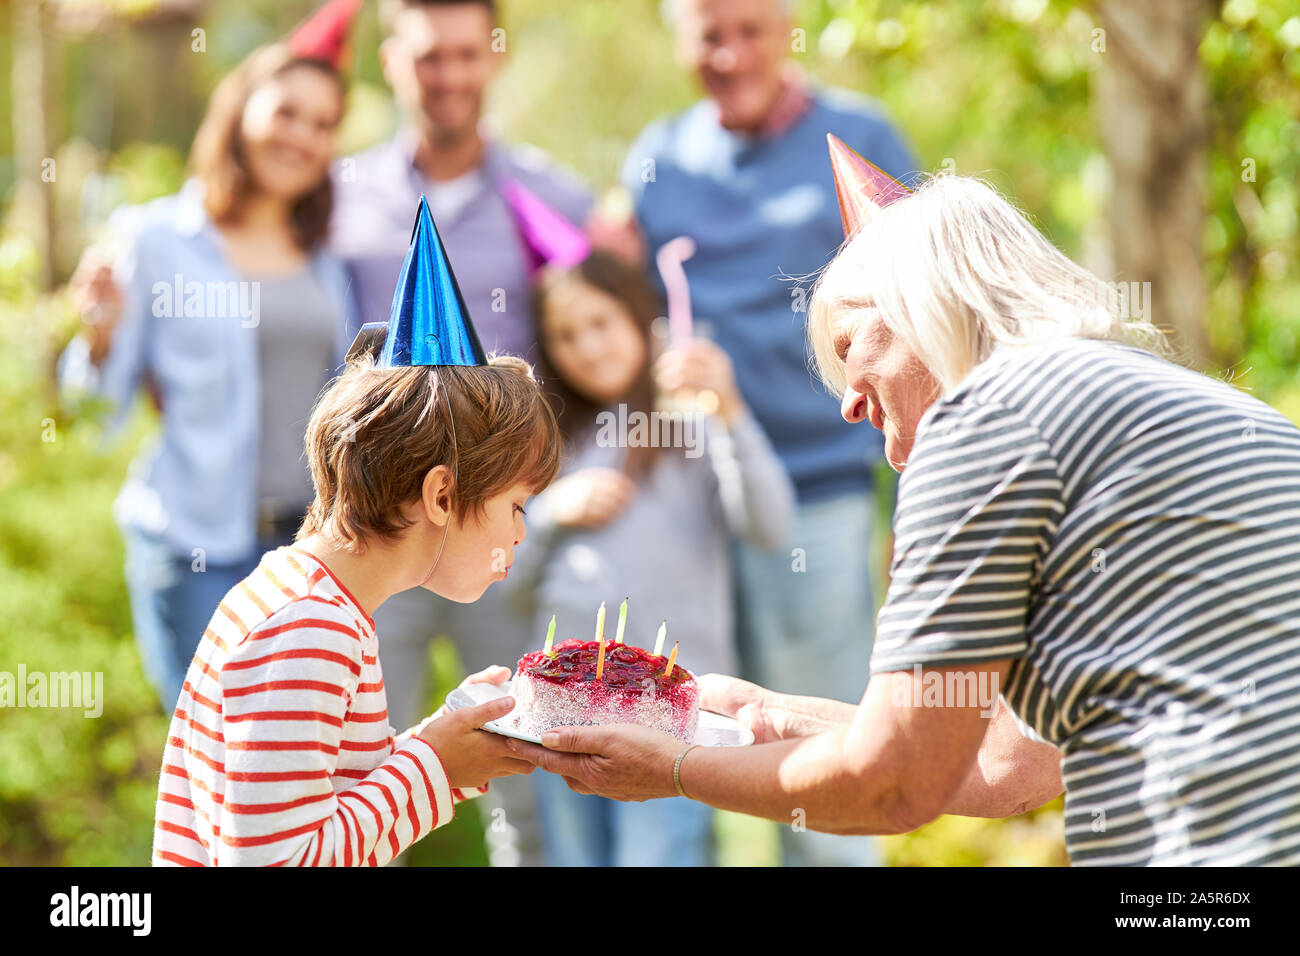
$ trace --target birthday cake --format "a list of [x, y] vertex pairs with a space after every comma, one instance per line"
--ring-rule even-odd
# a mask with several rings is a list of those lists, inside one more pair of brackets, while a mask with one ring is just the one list
[[536, 737], [556, 726], [632, 723], [660, 730], [688, 743], [694, 739], [699, 719], [699, 687], [693, 676], [679, 665], [668, 671], [669, 659], [623, 643], [606, 643], [602, 673], [597, 677], [600, 641], [567, 640], [554, 646], [550, 654], [543, 651], [532, 652], [520, 659], [510, 692], [516, 702], [514, 710], [516, 730]]

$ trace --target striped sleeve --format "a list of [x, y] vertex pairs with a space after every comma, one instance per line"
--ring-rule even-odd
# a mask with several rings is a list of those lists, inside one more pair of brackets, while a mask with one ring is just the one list
[[452, 796], [446, 773], [435, 750], [419, 737], [405, 741], [369, 774], [337, 793], [332, 783], [344, 737], [345, 719], [362, 674], [362, 636], [355, 630], [355, 620], [323, 601], [293, 601], [268, 619], [232, 650], [220, 673], [225, 739], [225, 791], [220, 806], [220, 823], [216, 862], [220, 865], [375, 865], [385, 862], [452, 816]]
[[1032, 423], [1016, 412], [996, 405], [953, 403], [934, 406], [923, 421], [900, 482], [894, 526], [895, 548], [888, 597], [878, 619], [871, 665], [872, 673], [909, 669], [914, 665], [946, 666], [1018, 658], [1027, 652], [1026, 624], [1038, 573], [1064, 511], [1062, 486], [1051, 450]]
[[[395, 746], [399, 748], [415, 736], [419, 729], [427, 723], [441, 718], [448, 712], [444, 703], [431, 717], [401, 734], [395, 738]], [[474, 788], [451, 788], [451, 792], [453, 804], [458, 804], [466, 800], [485, 795], [489, 792], [489, 784], [485, 783], [482, 787]]]

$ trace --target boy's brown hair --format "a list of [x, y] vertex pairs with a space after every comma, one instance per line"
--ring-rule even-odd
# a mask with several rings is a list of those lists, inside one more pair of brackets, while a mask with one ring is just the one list
[[366, 537], [397, 538], [411, 523], [402, 516], [402, 507], [420, 498], [426, 473], [440, 464], [452, 471], [452, 509], [458, 520], [480, 516], [486, 500], [522, 482], [538, 493], [552, 481], [559, 467], [560, 443], [555, 418], [526, 362], [514, 356], [493, 356], [488, 367], [436, 367], [376, 368], [372, 354], [363, 354], [318, 399], [306, 431], [306, 450], [317, 494], [296, 537], [319, 533], [355, 549]]

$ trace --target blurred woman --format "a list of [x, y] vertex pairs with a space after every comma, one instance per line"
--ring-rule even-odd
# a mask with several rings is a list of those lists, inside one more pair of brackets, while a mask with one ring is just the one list
[[62, 382], [108, 401], [116, 427], [121, 425], [141, 384], [148, 386], [162, 415], [161, 435], [137, 460], [113, 510], [126, 538], [126, 572], [135, 628], [146, 671], [166, 709], [172, 708], [206, 623], [223, 594], [250, 572], [262, 552], [291, 540], [313, 491], [302, 453], [304, 429], [313, 401], [341, 360], [354, 320], [345, 271], [323, 248], [333, 201], [328, 171], [344, 106], [344, 83], [333, 65], [278, 44], [255, 51], [218, 85], [192, 147], [192, 177], [177, 194], [117, 214], [111, 226], [129, 235], [129, 251], [111, 266], [93, 255], [85, 257], [70, 286], [86, 325], [60, 361]]
[[[652, 649], [661, 620], [667, 616], [672, 641], [680, 641], [680, 662], [691, 671], [728, 671], [737, 667], [731, 600], [730, 536], [742, 535], [757, 547], [776, 548], [784, 542], [794, 516], [793, 485], [736, 387], [731, 362], [719, 346], [701, 338], [682, 343], [657, 356], [649, 326], [659, 310], [641, 272], [600, 250], [573, 267], [549, 270], [539, 290], [539, 340], [565, 446], [566, 464], [559, 479], [529, 505], [530, 539], [516, 551], [517, 570], [534, 590], [534, 634], [542, 634], [552, 613], [557, 617], [557, 639], [592, 639], [596, 606], [603, 598], [611, 607], [630, 596], [625, 643]], [[628, 805], [571, 792], [560, 778], [542, 773], [534, 777], [547, 861], [552, 865], [708, 865], [712, 834], [712, 809], [681, 798]], [[666, 428], [653, 425], [656, 386], [666, 393], [711, 391], [717, 398], [716, 414], [677, 413]]]

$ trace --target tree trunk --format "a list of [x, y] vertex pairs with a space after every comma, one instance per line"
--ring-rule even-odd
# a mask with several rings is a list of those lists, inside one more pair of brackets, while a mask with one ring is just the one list
[[53, 165], [48, 88], [49, 82], [47, 49], [49, 26], [47, 13], [41, 0], [16, 0], [11, 7], [12, 64], [11, 68], [12, 138], [14, 147], [16, 186], [15, 208], [19, 211], [19, 217], [37, 245], [41, 260], [40, 287], [48, 290], [52, 285], [54, 262], [54, 180], [57, 170]]
[[[131, 40], [136, 59], [133, 65], [133, 75], [124, 76], [126, 98], [120, 98], [119, 103], [130, 104], [131, 115], [120, 115], [118, 138], [122, 143], [138, 140], [172, 145], [187, 153], [195, 131], [195, 115], [202, 115], [204, 104], [193, 96], [193, 82], [196, 62], [202, 55], [191, 51], [192, 33], [196, 20], [177, 12], [167, 16], [143, 20], [133, 27]], [[150, 82], [141, 84], [139, 76], [149, 76]]]
[[1104, 48], [1093, 46], [1104, 61], [1094, 73], [1094, 102], [1102, 139], [1112, 167], [1111, 232], [1116, 281], [1151, 283], [1141, 302], [1152, 322], [1175, 335], [1175, 344], [1198, 369], [1207, 366], [1210, 357], [1206, 320], [1207, 301], [1202, 250], [1206, 218], [1206, 158], [1210, 132], [1209, 93], [1198, 49], [1212, 7], [1201, 0], [1097, 0], [1094, 5], [1103, 29]]

